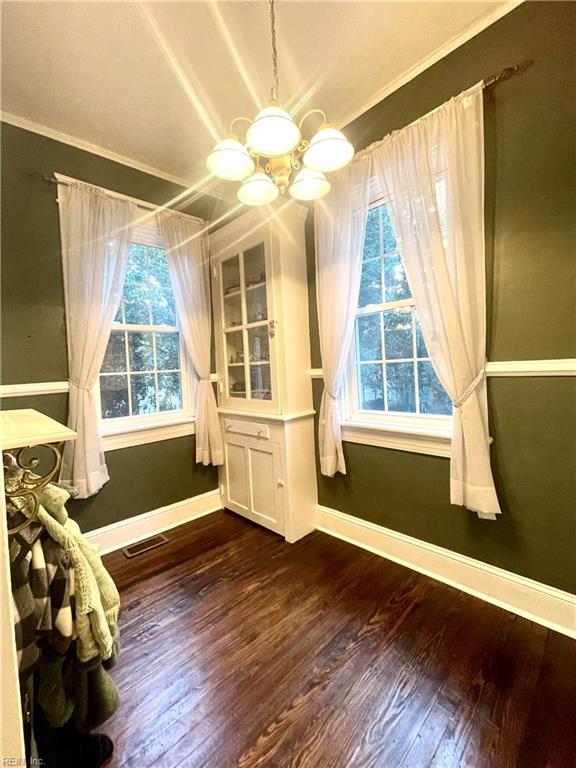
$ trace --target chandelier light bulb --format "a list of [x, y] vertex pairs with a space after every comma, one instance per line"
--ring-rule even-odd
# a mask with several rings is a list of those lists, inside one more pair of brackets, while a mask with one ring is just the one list
[[206, 163], [209, 170], [213, 175], [224, 180], [237, 181], [243, 181], [254, 173], [255, 167], [254, 162], [248, 153], [244, 145], [242, 145], [234, 134], [229, 134], [226, 138], [217, 143], [213, 150], [208, 157]]
[[328, 123], [324, 123], [312, 139], [303, 157], [303, 162], [308, 169], [325, 173], [338, 170], [348, 164], [354, 156], [354, 149], [352, 145], [343, 134]]
[[256, 206], [268, 204], [274, 201], [280, 192], [275, 184], [259, 165], [252, 176], [244, 181], [237, 194], [239, 200], [246, 205], [252, 206]]
[[259, 112], [247, 131], [246, 137], [247, 143], [254, 152], [265, 157], [279, 157], [290, 153], [297, 147], [301, 139], [300, 130], [289, 114], [273, 99], [266, 107]]
[[322, 172], [311, 170], [307, 168], [302, 168], [298, 173], [289, 189], [290, 195], [297, 200], [308, 201], [315, 200], [323, 197], [329, 193], [331, 188], [331, 184]]

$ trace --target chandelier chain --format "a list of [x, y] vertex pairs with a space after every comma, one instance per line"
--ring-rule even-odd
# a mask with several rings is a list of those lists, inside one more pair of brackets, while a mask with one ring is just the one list
[[278, 99], [279, 97], [279, 79], [278, 70], [276, 33], [275, 20], [275, 8], [274, 6], [275, 0], [270, 0], [270, 15], [271, 31], [272, 51], [274, 92], [273, 93], [273, 98]]

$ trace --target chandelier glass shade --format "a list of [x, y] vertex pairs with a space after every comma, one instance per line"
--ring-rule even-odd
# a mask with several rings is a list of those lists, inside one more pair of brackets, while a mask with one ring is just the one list
[[303, 156], [303, 162], [307, 168], [325, 173], [336, 171], [349, 163], [354, 154], [354, 148], [341, 132], [325, 122], [312, 139]]
[[255, 206], [268, 204], [274, 201], [279, 194], [279, 188], [270, 177], [264, 171], [261, 167], [257, 167], [255, 171], [242, 185], [239, 189], [237, 194], [240, 201], [245, 204], [251, 206]]
[[314, 171], [307, 168], [302, 168], [296, 175], [292, 183], [289, 188], [290, 195], [295, 199], [303, 201], [309, 201], [319, 199], [329, 193], [331, 188], [331, 184], [322, 172]]
[[297, 148], [301, 140], [300, 130], [289, 114], [273, 99], [264, 109], [260, 111], [246, 132], [246, 139], [248, 147], [257, 155], [270, 158], [287, 155]]
[[[270, 12], [274, 85], [270, 102], [252, 119], [245, 117], [236, 117], [231, 121], [228, 135], [217, 143], [207, 159], [207, 166], [212, 175], [225, 180], [243, 182], [237, 194], [241, 202], [251, 206], [268, 204], [287, 190], [294, 199], [308, 201], [321, 198], [330, 192], [331, 184], [323, 174], [341, 169], [351, 161], [354, 155], [354, 148], [342, 133], [327, 122], [327, 116], [323, 110], [313, 109], [305, 113], [297, 124], [278, 101], [278, 76], [274, 0], [270, 0]], [[315, 114], [320, 114], [324, 120], [310, 140], [303, 138], [302, 131], [304, 121]], [[249, 124], [246, 132], [245, 143], [241, 143], [232, 129], [237, 121], [243, 121]]]
[[243, 181], [254, 173], [255, 169], [255, 165], [254, 160], [250, 156], [245, 146], [240, 143], [234, 134], [229, 134], [226, 138], [219, 142], [207, 158], [207, 167], [213, 175], [226, 180], [235, 181]]

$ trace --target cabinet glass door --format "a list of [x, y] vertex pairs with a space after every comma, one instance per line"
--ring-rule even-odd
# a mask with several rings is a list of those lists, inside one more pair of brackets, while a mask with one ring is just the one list
[[250, 369], [250, 391], [252, 399], [266, 400], [270, 400], [272, 394], [270, 368], [270, 354], [268, 328], [267, 324], [263, 326], [252, 327], [248, 331], [248, 342]]
[[264, 243], [258, 244], [221, 262], [221, 279], [225, 362], [227, 371], [226, 392], [228, 397], [246, 402], [251, 400], [268, 401], [273, 400], [273, 388], [270, 339], [268, 326], [269, 316], [269, 286], [267, 279], [266, 253]]

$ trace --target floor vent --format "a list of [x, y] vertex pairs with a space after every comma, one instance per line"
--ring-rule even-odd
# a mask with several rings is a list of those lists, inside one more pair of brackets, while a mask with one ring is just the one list
[[161, 534], [159, 534], [143, 540], [122, 549], [124, 554], [127, 558], [131, 558], [137, 556], [168, 542], [168, 538]]

